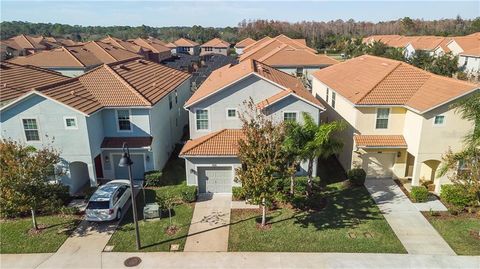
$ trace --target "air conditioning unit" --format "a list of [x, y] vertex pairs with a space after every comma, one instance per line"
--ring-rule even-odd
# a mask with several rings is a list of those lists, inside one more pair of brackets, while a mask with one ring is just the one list
[[148, 203], [150, 204], [146, 204], [143, 210], [144, 218], [145, 219], [151, 219], [160, 218], [161, 210], [160, 211], [160, 206], [156, 203]]

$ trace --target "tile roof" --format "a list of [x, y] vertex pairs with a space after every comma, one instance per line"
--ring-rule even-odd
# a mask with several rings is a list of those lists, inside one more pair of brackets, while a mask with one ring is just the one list
[[137, 59], [102, 65], [80, 76], [54, 84], [47, 85], [36, 89], [35, 90], [86, 114], [90, 114], [104, 107], [129, 107], [136, 106], [147, 107], [151, 106], [160, 100], [179, 86], [191, 76], [187, 73], [180, 71], [146, 60]]
[[147, 49], [150, 50], [155, 53], [170, 52], [171, 50], [170, 48], [166, 46], [163, 42], [161, 43], [155, 40], [145, 39], [141, 38], [137, 38], [130, 41], [130, 42]]
[[172, 43], [176, 45], [176, 46], [183, 47], [192, 47], [199, 46], [199, 44], [193, 41], [186, 38], [180, 38]]
[[42, 40], [38, 38], [36, 38], [32, 36], [22, 34], [8, 39], [9, 41], [13, 41], [19, 47], [22, 49], [29, 49], [40, 50], [47, 49], [47, 47], [39, 42]]
[[18, 57], [8, 60], [11, 62], [24, 65], [31, 65], [50, 68], [57, 67], [78, 67], [82, 68], [96, 66], [105, 63], [109, 63], [131, 59], [140, 58], [141, 56], [123, 49], [98, 41], [91, 41], [82, 45], [70, 46], [66, 46], [55, 49], [43, 51], [22, 57]]
[[480, 37], [480, 32], [477, 32], [467, 35], [469, 37]]
[[399, 148], [406, 148], [407, 146], [406, 140], [404, 139], [403, 135], [354, 135], [354, 140], [357, 147], [364, 148], [379, 148], [377, 147], [386, 148], [390, 147]]
[[182, 149], [179, 155], [187, 157], [190, 156], [236, 156], [238, 153], [238, 142], [245, 137], [241, 129], [225, 129], [191, 140], [187, 141], [187, 142]]
[[103, 149], [121, 148], [123, 147], [123, 143], [126, 142], [127, 143], [129, 148], [141, 148], [150, 147], [153, 139], [150, 135], [146, 137], [105, 137], [102, 142], [101, 147]]
[[224, 48], [228, 48], [232, 45], [231, 44], [218, 38], [214, 38], [205, 43], [200, 46], [203, 47], [207, 47]]
[[249, 38], [246, 38], [236, 43], [235, 46], [237, 48], [244, 48], [250, 45], [255, 43], [256, 41], [254, 39], [247, 37]]
[[409, 42], [413, 47], [416, 50], [424, 50], [429, 51], [433, 50], [447, 40], [451, 40], [449, 38], [436, 36], [419, 36], [418, 38], [414, 39], [410, 42]]
[[142, 47], [135, 44], [131, 42], [125, 41], [115, 37], [107, 36], [107, 37], [100, 40], [100, 41], [129, 51], [134, 53], [141, 54], [144, 50]]
[[20, 96], [30, 91], [31, 89], [54, 83], [70, 79], [68, 77], [64, 76], [57, 72], [32, 66], [24, 66], [6, 62], [0, 62], [0, 101], [2, 102], [18, 98]]
[[468, 56], [479, 57], [480, 57], [480, 46], [475, 48], [474, 48], [461, 52], [460, 55]]
[[354, 104], [359, 105], [396, 105], [405, 106], [423, 113], [428, 110], [451, 100], [478, 89], [478, 85], [451, 78], [436, 75], [415, 67], [403, 62], [369, 55], [363, 55], [329, 67], [316, 71], [313, 76], [340, 94]]
[[251, 44], [247, 46], [242, 50], [245, 52], [249, 52], [247, 51], [252, 50], [260, 46], [261, 46], [267, 42], [268, 42], [273, 39], [272, 38], [268, 36], [266, 36], [261, 39], [252, 44]]
[[214, 71], [195, 92], [190, 99], [186, 102], [185, 107], [191, 106], [191, 105], [233, 83], [251, 74], [255, 74], [279, 85], [291, 94], [295, 95], [319, 107], [323, 107], [319, 101], [305, 89], [302, 83], [295, 77], [265, 64], [254, 60], [247, 60], [235, 65], [227, 65]]
[[451, 42], [455, 42], [460, 46], [463, 51], [467, 51], [472, 49], [480, 47], [480, 36], [464, 36], [462, 37], [453, 37], [451, 41]]

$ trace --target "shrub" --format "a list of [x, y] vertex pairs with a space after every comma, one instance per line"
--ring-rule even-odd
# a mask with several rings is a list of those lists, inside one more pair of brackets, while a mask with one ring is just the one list
[[236, 186], [232, 187], [232, 192], [233, 200], [237, 201], [241, 200], [245, 200], [245, 194], [244, 189], [240, 186]]
[[443, 185], [441, 188], [441, 192], [440, 196], [442, 200], [449, 204], [459, 207], [464, 208], [475, 203], [477, 199], [476, 194], [469, 191], [461, 185], [457, 184], [450, 184], [448, 185]]
[[169, 186], [161, 187], [159, 193], [158, 191], [157, 196], [160, 200], [164, 198], [173, 199], [170, 197], [174, 197], [176, 199], [186, 203], [194, 202], [196, 200], [197, 194], [197, 187], [195, 186], [187, 186], [185, 183], [181, 185]]
[[429, 194], [428, 189], [424, 186], [412, 186], [410, 195], [413, 201], [416, 202], [421, 202], [419, 203], [425, 202], [427, 201]]
[[352, 185], [359, 186], [363, 186], [365, 182], [366, 176], [366, 171], [360, 168], [355, 168], [350, 170], [347, 173], [347, 177], [352, 184]]
[[195, 186], [191, 186], [183, 185], [181, 192], [181, 197], [182, 201], [188, 203], [195, 202], [197, 197], [197, 187]]
[[59, 213], [63, 215], [75, 215], [79, 213], [79, 209], [75, 207], [63, 206], [58, 209]]
[[157, 170], [153, 170], [155, 171], [150, 171], [145, 173], [145, 177], [146, 185], [148, 186], [152, 186], [156, 187], [161, 186], [161, 182], [162, 172]]

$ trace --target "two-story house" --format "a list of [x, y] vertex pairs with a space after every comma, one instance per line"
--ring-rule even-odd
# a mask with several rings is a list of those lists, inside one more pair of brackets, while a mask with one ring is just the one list
[[196, 42], [193, 41], [186, 38], [179, 38], [179, 39], [173, 42], [167, 44], [167, 47], [170, 47], [174, 53], [183, 53], [193, 55], [198, 55], [200, 52], [200, 45]]
[[243, 49], [248, 46], [254, 44], [256, 41], [253, 39], [248, 37], [236, 43], [234, 47], [237, 55], [241, 55], [243, 53]]
[[[235, 169], [241, 165], [237, 156], [238, 152], [238, 142], [242, 137], [242, 123], [238, 116], [246, 110], [244, 102], [252, 99], [263, 113], [270, 116], [275, 121], [291, 120], [302, 121], [302, 112], [309, 113], [318, 124], [320, 120], [320, 114], [324, 109], [320, 102], [305, 89], [303, 85], [296, 77], [254, 60], [247, 60], [233, 66], [228, 65], [214, 71], [186, 103], [185, 108], [189, 113], [190, 139], [184, 146], [180, 154], [185, 160], [187, 184], [192, 185], [198, 185], [200, 193], [230, 193], [234, 184]], [[307, 164], [303, 163], [299, 169], [299, 174], [305, 174]]]
[[40, 78], [44, 81], [50, 80], [49, 85], [39, 86], [28, 84], [33, 79], [28, 72], [17, 71], [14, 75], [7, 75], [13, 72], [8, 68], [1, 68], [1, 85], [8, 85], [3, 89], [0, 98], [11, 96], [20, 89], [22, 94], [13, 98], [0, 108], [1, 136], [37, 147], [50, 144], [61, 152], [62, 163], [57, 166], [63, 173], [58, 180], [70, 187], [70, 193], [75, 193], [87, 185], [95, 186], [99, 180], [120, 179], [128, 178], [127, 169], [118, 166], [122, 153], [122, 144], [126, 142], [132, 154], [134, 179], [143, 179], [144, 171], [161, 170], [181, 138], [188, 121], [188, 113], [181, 108], [190, 96], [190, 78], [189, 74], [146, 60], [138, 59], [102, 65], [78, 77], [67, 79], [60, 76], [60, 81], [56, 81], [52, 78]]
[[436, 191], [440, 190], [440, 185], [449, 181], [447, 177], [438, 177], [436, 172], [442, 160], [442, 155], [449, 149], [455, 151], [461, 149], [464, 136], [473, 128], [473, 123], [463, 119], [450, 105], [460, 98], [478, 91], [477, 85], [446, 77], [435, 75], [402, 62], [374, 56], [364, 55], [321, 70], [314, 73], [312, 93], [328, 108], [324, 116], [324, 121], [345, 120], [349, 127], [340, 135], [345, 144], [338, 158], [344, 168], [362, 167], [366, 170], [368, 178], [412, 178], [412, 185], [419, 185], [420, 180], [435, 181]]
[[214, 54], [218, 54], [226, 56], [228, 55], [231, 44], [223, 40], [218, 38], [214, 38], [206, 42], [200, 46], [200, 56]]

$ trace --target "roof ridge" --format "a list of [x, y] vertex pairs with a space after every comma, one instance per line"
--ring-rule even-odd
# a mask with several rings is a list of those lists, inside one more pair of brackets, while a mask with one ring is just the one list
[[358, 103], [360, 102], [370, 94], [373, 90], [391, 74], [402, 64], [402, 62], [398, 62], [397, 65], [384, 76], [370, 89], [357, 101]]
[[[109, 56], [115, 61], [117, 61], [117, 59], [101, 46], [96, 42], [102, 42], [100, 41], [91, 41], [87, 43], [93, 43], [98, 47], [105, 53]], [[94, 54], [93, 51], [92, 53]]]
[[141, 98], [143, 102], [151, 106], [152, 104], [144, 95], [139, 92], [132, 86], [122, 77], [114, 70], [108, 65], [106, 64], [104, 64], [105, 68], [118, 80], [123, 84], [131, 91], [136, 95]]
[[[261, 49], [275, 41], [277, 41], [282, 42], [274, 38], [271, 38], [271, 39], [265, 42], [258, 47], [241, 55], [241, 58], [245, 59], [246, 58], [251, 56], [256, 53]], [[256, 44], [254, 43], [255, 44], [250, 44], [252, 45]]]
[[25, 34], [21, 34], [22, 37], [35, 49], [35, 45], [27, 38]]
[[86, 67], [86, 65], [82, 62], [67, 49], [63, 46], [61, 48], [65, 51], [66, 51], [69, 56], [70, 54], [70, 56], [84, 67]]
[[[266, 60], [282, 50], [289, 45], [286, 44], [282, 42], [282, 45], [272, 50], [266, 54], [262, 57], [258, 59], [261, 63], [262, 62]], [[292, 48], [294, 49], [293, 46]]]

